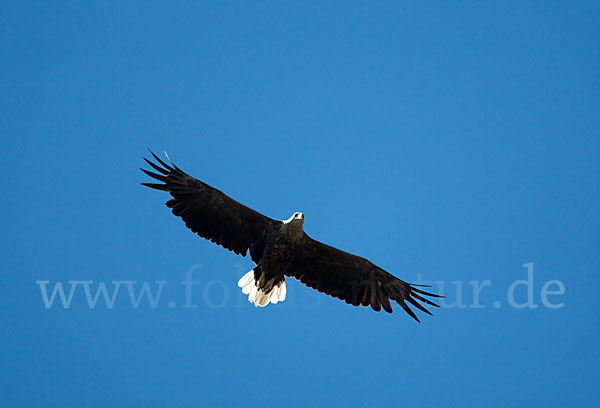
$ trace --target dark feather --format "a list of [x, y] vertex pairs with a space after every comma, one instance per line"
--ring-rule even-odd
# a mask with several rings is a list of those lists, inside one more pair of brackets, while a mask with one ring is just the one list
[[145, 158], [143, 158], [146, 163], [148, 164], [157, 171], [158, 171], [166, 175], [170, 174], [169, 173], [169, 171], [157, 165]]
[[155, 189], [164, 191], [168, 191], [167, 187], [165, 184], [147, 183], [140, 183], [141, 185]]
[[201, 236], [238, 254], [245, 255], [250, 248], [252, 261], [259, 262], [262, 252], [255, 249], [263, 246], [266, 233], [275, 221], [249, 208], [234, 200], [220, 191], [188, 175], [180, 169], [169, 159], [170, 166], [150, 151], [151, 155], [162, 167], [145, 159], [148, 164], [160, 174], [141, 169], [147, 175], [165, 184], [147, 183], [141, 185], [156, 189], [169, 192], [173, 198], [165, 204], [172, 209], [173, 214], [181, 218], [189, 229]]
[[155, 160], [157, 160], [160, 164], [161, 165], [170, 172], [172, 172], [175, 170], [169, 166], [157, 156], [148, 148], [148, 150]]
[[154, 178], [158, 180], [166, 183], [167, 181], [167, 177], [165, 176], [160, 175], [144, 169], [139, 169], [149, 176]]
[[366, 259], [340, 250], [317, 241], [304, 234], [302, 249], [290, 266], [286, 275], [297, 279], [308, 286], [322, 292], [339, 298], [355, 306], [371, 306], [372, 310], [379, 311], [383, 308], [387, 313], [393, 313], [390, 299], [395, 301], [415, 320], [420, 321], [406, 302], [411, 304], [427, 314], [431, 314], [419, 301], [431, 306], [438, 306], [422, 296], [441, 297], [415, 288], [416, 285], [409, 284], [395, 277]]
[[399, 300], [397, 301], [404, 310], [415, 320], [420, 323], [420, 321], [416, 315], [415, 314], [404, 301], [405, 300]]

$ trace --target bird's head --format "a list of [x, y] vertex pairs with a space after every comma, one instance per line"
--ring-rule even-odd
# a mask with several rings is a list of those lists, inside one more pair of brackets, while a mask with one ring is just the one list
[[284, 221], [285, 224], [294, 224], [303, 225], [304, 218], [304, 214], [300, 212], [295, 212], [290, 218]]
[[294, 241], [300, 239], [303, 235], [303, 227], [304, 217], [303, 213], [299, 212], [295, 212], [291, 217], [283, 221], [283, 226], [282, 230], [286, 232], [289, 237]]

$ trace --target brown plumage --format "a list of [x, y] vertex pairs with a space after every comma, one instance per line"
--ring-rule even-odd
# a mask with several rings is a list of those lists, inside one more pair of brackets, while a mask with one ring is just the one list
[[421, 303], [431, 306], [440, 307], [424, 297], [442, 297], [419, 289], [422, 285], [409, 284], [395, 277], [366, 259], [340, 250], [312, 239], [303, 230], [304, 215], [296, 212], [287, 220], [280, 221], [269, 218], [247, 207], [214, 188], [188, 175], [169, 160], [169, 165], [150, 152], [159, 165], [144, 159], [157, 173], [141, 169], [145, 174], [163, 183], [141, 183], [145, 186], [168, 192], [173, 198], [165, 203], [174, 214], [182, 219], [187, 227], [200, 236], [243, 256], [249, 251], [252, 260], [257, 266], [240, 280], [239, 284], [255, 305], [262, 306], [285, 299], [285, 277], [293, 277], [309, 287], [336, 298], [354, 306], [371, 306], [376, 312], [382, 309], [392, 314], [391, 300], [396, 302], [415, 320], [419, 320], [408, 304], [413, 306], [425, 313], [431, 314]]

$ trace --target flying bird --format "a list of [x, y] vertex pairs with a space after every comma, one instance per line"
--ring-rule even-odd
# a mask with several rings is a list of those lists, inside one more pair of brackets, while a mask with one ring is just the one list
[[420, 289], [427, 286], [406, 283], [364, 258], [343, 251], [312, 239], [303, 231], [304, 215], [300, 212], [294, 212], [287, 220], [275, 220], [247, 207], [207, 184], [190, 176], [180, 169], [167, 156], [170, 166], [149, 150], [158, 164], [144, 158], [147, 164], [158, 173], [142, 169], [145, 174], [163, 183], [141, 183], [147, 187], [168, 192], [173, 198], [165, 203], [175, 216], [180, 217], [192, 232], [244, 257], [248, 252], [256, 266], [239, 280], [238, 285], [251, 303], [259, 307], [285, 300], [286, 294], [285, 277], [292, 277], [309, 287], [336, 298], [354, 306], [369, 306], [376, 311], [383, 309], [392, 314], [391, 301], [395, 301], [415, 320], [420, 321], [408, 304], [425, 313], [432, 315], [421, 303], [431, 306], [440, 307], [425, 297], [443, 297]]

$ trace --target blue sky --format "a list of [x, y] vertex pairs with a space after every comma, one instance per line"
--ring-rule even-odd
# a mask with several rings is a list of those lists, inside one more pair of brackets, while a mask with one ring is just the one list
[[[595, 406], [599, 399], [598, 385], [599, 187], [599, 7], [597, 2], [357, 2], [4, 2], [0, 7], [0, 100], [3, 236], [0, 252], [4, 290], [0, 299], [0, 405], [4, 407], [67, 406], [383, 406]], [[428, 281], [447, 296], [444, 307], [416, 323], [397, 308], [392, 315], [354, 308], [288, 280], [288, 300], [260, 310], [249, 304], [235, 283], [253, 264], [193, 235], [163, 205], [168, 195], [138, 185], [147, 179], [139, 170], [147, 146], [160, 153], [165, 149], [181, 168], [270, 217], [284, 219], [295, 211], [305, 212], [305, 230], [317, 239], [365, 257], [406, 281]], [[83, 282], [70, 287], [69, 281], [88, 281], [92, 295], [102, 282], [111, 291], [121, 282], [112, 308], [101, 298], [93, 309], [86, 300]], [[57, 283], [74, 293], [68, 308], [57, 298], [46, 308], [42, 288], [50, 293]], [[154, 308], [144, 296], [135, 309], [127, 291], [138, 295], [144, 282], [158, 298]], [[189, 269], [194, 279], [192, 308], [187, 308], [183, 282]], [[510, 299], [509, 288], [532, 273], [531, 287], [518, 283]], [[476, 302], [473, 285], [482, 286]]]

